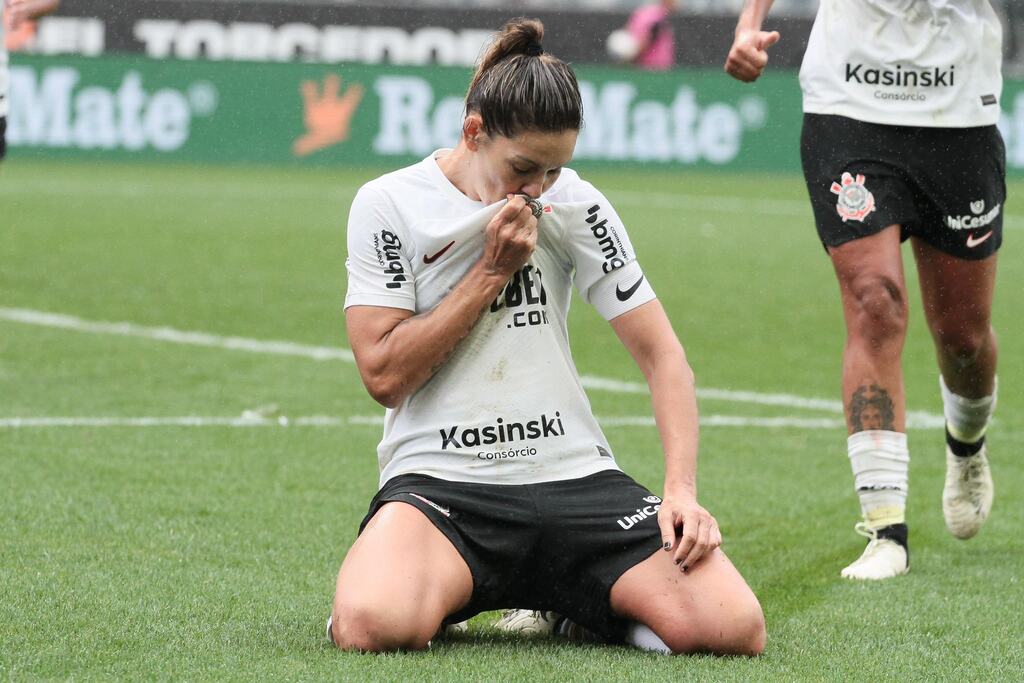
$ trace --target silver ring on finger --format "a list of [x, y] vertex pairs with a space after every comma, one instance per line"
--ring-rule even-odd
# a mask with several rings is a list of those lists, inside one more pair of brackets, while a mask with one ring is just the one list
[[527, 205], [529, 206], [534, 217], [539, 219], [543, 212], [543, 206], [538, 200], [530, 198], [526, 200]]

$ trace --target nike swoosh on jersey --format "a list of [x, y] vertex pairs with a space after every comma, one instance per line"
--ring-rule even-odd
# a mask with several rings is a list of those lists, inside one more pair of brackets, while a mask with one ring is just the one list
[[616, 296], [619, 301], [624, 302], [633, 296], [640, 286], [644, 278], [644, 275], [640, 275], [642, 276], [632, 285], [628, 289], [622, 290], [617, 284], [616, 289]]
[[430, 256], [424, 255], [423, 258], [423, 262], [426, 264], [432, 264], [450, 249], [455, 243], [454, 239], [444, 247], [441, 250]]
[[977, 246], [985, 241], [993, 234], [992, 229], [985, 234], [979, 238], [975, 239], [973, 234], [967, 236], [966, 245], [969, 249]]

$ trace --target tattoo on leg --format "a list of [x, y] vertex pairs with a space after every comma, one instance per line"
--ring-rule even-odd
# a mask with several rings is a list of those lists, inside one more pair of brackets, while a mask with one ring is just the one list
[[850, 421], [854, 433], [869, 430], [893, 430], [895, 413], [892, 399], [886, 390], [876, 385], [864, 385], [855, 390], [850, 400]]

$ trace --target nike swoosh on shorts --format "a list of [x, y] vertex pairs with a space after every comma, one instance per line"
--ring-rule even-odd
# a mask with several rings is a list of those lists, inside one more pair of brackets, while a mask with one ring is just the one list
[[971, 248], [975, 247], [986, 241], [993, 233], [992, 229], [986, 233], [986, 234], [979, 238], [975, 239], [973, 234], [968, 235], [966, 242], [966, 247]]

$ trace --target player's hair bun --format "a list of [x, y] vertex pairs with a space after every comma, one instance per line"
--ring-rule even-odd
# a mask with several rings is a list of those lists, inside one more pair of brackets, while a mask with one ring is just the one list
[[511, 137], [527, 130], [558, 132], [569, 129], [578, 130], [582, 123], [582, 103], [575, 75], [565, 62], [543, 50], [544, 27], [540, 20], [520, 17], [509, 21], [500, 29], [481, 57], [467, 93], [466, 113], [480, 113], [486, 131]]

